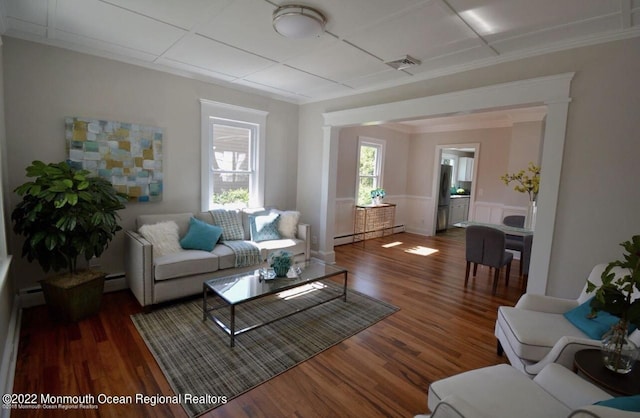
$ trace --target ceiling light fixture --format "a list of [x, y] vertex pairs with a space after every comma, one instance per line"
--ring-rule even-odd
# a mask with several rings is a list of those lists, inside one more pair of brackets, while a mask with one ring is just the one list
[[320, 36], [324, 31], [326, 20], [325, 16], [319, 11], [313, 8], [307, 6], [291, 4], [293, 5], [284, 5], [277, 8], [273, 14], [273, 26], [276, 32], [285, 37], [297, 39]]

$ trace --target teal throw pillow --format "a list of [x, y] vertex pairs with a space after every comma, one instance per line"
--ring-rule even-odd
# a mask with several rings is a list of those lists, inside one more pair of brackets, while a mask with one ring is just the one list
[[280, 232], [279, 234], [278, 226], [280, 215], [276, 213], [272, 213], [265, 215], [250, 215], [249, 217], [251, 236], [251, 241], [257, 242], [281, 239]]
[[180, 244], [183, 249], [193, 249], [207, 251], [212, 251], [222, 234], [222, 229], [218, 226], [209, 224], [192, 217], [190, 220], [188, 232], [185, 237], [180, 240]]
[[571, 322], [576, 327], [591, 338], [599, 340], [612, 326], [620, 321], [620, 318], [608, 313], [604, 311], [599, 311], [596, 317], [592, 318], [587, 317], [591, 311], [590, 303], [593, 297], [570, 311], [564, 313], [565, 318]]
[[603, 406], [621, 410], [636, 412], [640, 412], [640, 395], [633, 395], [635, 396], [617, 397], [602, 401], [597, 402], [593, 405]]

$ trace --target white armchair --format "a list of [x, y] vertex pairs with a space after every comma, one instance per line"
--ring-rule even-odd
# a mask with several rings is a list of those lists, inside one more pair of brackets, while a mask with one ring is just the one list
[[431, 415], [418, 415], [414, 418], [522, 418], [579, 418], [629, 418], [638, 416], [637, 412], [631, 412], [592, 404], [611, 399], [610, 395], [566, 368], [557, 364], [549, 364], [533, 380], [509, 365], [502, 364], [469, 371], [434, 382], [429, 386], [428, 407], [432, 411]]
[[[547, 296], [524, 294], [514, 307], [501, 306], [498, 310], [495, 332], [498, 342], [498, 354], [506, 354], [512, 366], [524, 372], [530, 376], [535, 376], [549, 363], [559, 363], [568, 368], [572, 368], [574, 356], [576, 352], [583, 349], [600, 347], [600, 340], [590, 338], [565, 318], [563, 314], [589, 300], [594, 295], [586, 293], [586, 284], [578, 299], [564, 299]], [[593, 268], [588, 280], [597, 285], [601, 284], [601, 275], [607, 264], [600, 264]], [[636, 344], [640, 344], [640, 331], [636, 330], [629, 336]], [[622, 273], [618, 269], [617, 274]]]

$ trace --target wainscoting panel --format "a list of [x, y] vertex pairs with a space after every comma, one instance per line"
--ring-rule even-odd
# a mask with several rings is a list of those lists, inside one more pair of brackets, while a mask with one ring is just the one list
[[474, 221], [481, 222], [501, 224], [504, 217], [510, 215], [526, 215], [527, 211], [527, 207], [506, 206], [500, 203], [494, 202], [480, 202], [476, 201], [474, 205], [474, 213], [470, 214], [469, 219]]

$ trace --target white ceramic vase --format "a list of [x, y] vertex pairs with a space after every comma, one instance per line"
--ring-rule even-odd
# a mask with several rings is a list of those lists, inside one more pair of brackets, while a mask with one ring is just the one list
[[529, 201], [529, 204], [527, 208], [527, 213], [525, 217], [525, 223], [524, 227], [527, 229], [533, 230], [535, 229], [535, 225], [537, 210], [537, 205], [536, 201]]

